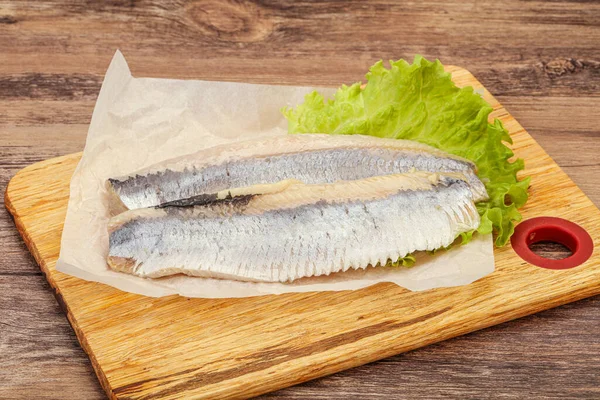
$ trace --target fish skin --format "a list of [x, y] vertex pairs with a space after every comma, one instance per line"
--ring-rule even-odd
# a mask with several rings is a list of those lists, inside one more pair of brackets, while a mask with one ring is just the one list
[[212, 201], [216, 193], [232, 188], [249, 187], [259, 184], [269, 184], [290, 179], [296, 179], [308, 184], [332, 183], [341, 180], [352, 180], [368, 178], [373, 176], [406, 173], [413, 169], [434, 172], [459, 172], [465, 175], [472, 188], [476, 202], [488, 199], [484, 184], [477, 177], [474, 164], [468, 160], [448, 154], [438, 149], [413, 141], [377, 138], [359, 135], [302, 134], [255, 140], [214, 147], [148, 167], [130, 176], [109, 179], [107, 185], [110, 196], [109, 205], [112, 215], [131, 209], [145, 208], [194, 197], [198, 204], [203, 198], [207, 202]]
[[441, 174], [419, 172], [373, 177], [360, 180], [313, 185], [295, 183], [278, 192], [261, 195], [246, 194], [198, 206], [184, 207], [150, 208], [128, 211], [112, 218], [109, 224], [110, 239], [108, 263], [112, 269], [143, 277], [154, 278], [181, 273], [194, 276], [265, 282], [290, 282], [301, 278], [372, 266], [401, 258], [415, 251], [436, 249], [450, 245], [459, 234], [477, 228], [480, 221], [469, 186], [459, 174]]

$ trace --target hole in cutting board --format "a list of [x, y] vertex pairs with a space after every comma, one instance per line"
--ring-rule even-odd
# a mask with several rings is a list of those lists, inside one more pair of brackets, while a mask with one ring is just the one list
[[511, 239], [511, 243], [516, 253], [524, 260], [534, 265], [544, 268], [557, 270], [577, 267], [589, 259], [593, 251], [593, 242], [589, 234], [580, 226], [574, 223], [560, 218], [550, 217], [539, 217], [527, 220], [517, 225], [515, 232]]
[[571, 256], [573, 253], [568, 247], [561, 243], [546, 240], [529, 244], [529, 248], [532, 252], [541, 257], [548, 259], [559, 260], [564, 259]]

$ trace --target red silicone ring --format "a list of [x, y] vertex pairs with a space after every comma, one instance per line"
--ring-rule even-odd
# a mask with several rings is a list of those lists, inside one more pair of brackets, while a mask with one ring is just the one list
[[[512, 246], [518, 255], [527, 262], [540, 267], [550, 269], [569, 269], [580, 265], [589, 259], [592, 254], [594, 245], [591, 236], [580, 226], [574, 223], [561, 218], [551, 217], [537, 217], [525, 221], [517, 225], [514, 234], [511, 239]], [[573, 254], [566, 258], [558, 260], [547, 259], [532, 252], [529, 247], [532, 243], [536, 243], [541, 241], [552, 241], [562, 244], [571, 250]]]

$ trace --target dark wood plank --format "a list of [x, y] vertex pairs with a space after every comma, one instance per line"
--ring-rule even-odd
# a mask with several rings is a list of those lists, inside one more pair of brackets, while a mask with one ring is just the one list
[[555, 97], [505, 96], [498, 99], [540, 144], [558, 164], [588, 196], [600, 208], [600, 187], [593, 176], [600, 173], [600, 128], [596, 110], [600, 109], [600, 97], [586, 97], [575, 94], [571, 97]]
[[[274, 81], [321, 84], [359, 80], [374, 60], [405, 57], [411, 58], [414, 53], [441, 58], [445, 62], [468, 67], [497, 95], [529, 92], [539, 95], [562, 95], [575, 88], [580, 93], [598, 96], [598, 50], [592, 44], [599, 41], [598, 25], [600, 5], [596, 3], [517, 1], [440, 2], [426, 1], [408, 5], [391, 1], [311, 2], [224, 2], [212, 1], [190, 2], [175, 1], [147, 2], [114, 1], [109, 3], [93, 1], [83, 3], [65, 0], [48, 2], [4, 1], [0, 2], [6, 23], [0, 25], [0, 51], [7, 56], [0, 69], [3, 74], [17, 75], [6, 79], [36, 80], [42, 77], [65, 96], [72, 82], [82, 83], [82, 90], [104, 73], [108, 59], [119, 46], [134, 64], [133, 72], [150, 76], [172, 76], [231, 80]], [[65, 86], [52, 83], [64, 80]]]
[[[80, 348], [73, 332], [59, 306], [53, 297], [52, 290], [41, 274], [30, 276], [22, 274], [18, 275], [0, 275], [0, 372], [0, 399], [83, 399], [98, 399], [105, 398], [86, 355]], [[9, 260], [14, 258], [9, 254]]]
[[[20, 127], [0, 125], [0, 190], [4, 193], [7, 184], [11, 177], [19, 170], [33, 163], [66, 154], [81, 151], [85, 143], [86, 125], [63, 125], [53, 124], [53, 125], [34, 127]], [[0, 243], [5, 251], [0, 272], [0, 276], [20, 274], [30, 275], [34, 274], [41, 275], [40, 270], [32, 258], [15, 228], [10, 214], [3, 209], [3, 197], [0, 201], [3, 210], [0, 214]]]
[[[116, 48], [123, 50], [135, 75], [146, 76], [277, 83], [334, 85], [362, 80], [367, 68], [378, 59], [412, 58], [415, 52], [472, 70], [596, 204], [600, 206], [600, 159], [600, 47], [600, 2], [587, 0], [543, 1], [424, 1], [413, 3], [386, 1], [179, 1], [78, 1], [66, 0], [22, 1], [0, 0], [0, 186], [2, 190], [15, 171], [35, 161], [82, 150], [85, 140], [85, 132], [105, 70]], [[598, 359], [599, 299], [590, 299], [271, 394], [264, 398], [487, 398], [492, 397], [573, 398], [599, 398]], [[0, 242], [4, 250], [0, 274], [0, 398], [103, 398], [103, 394], [86, 359], [44, 280], [5, 212], [0, 212]]]

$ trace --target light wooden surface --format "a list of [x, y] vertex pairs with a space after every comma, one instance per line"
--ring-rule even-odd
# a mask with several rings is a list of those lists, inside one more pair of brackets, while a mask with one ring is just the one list
[[[109, 397], [122, 399], [179, 398], [237, 398], [261, 394], [329, 374], [600, 293], [600, 247], [596, 249], [591, 259], [578, 268], [560, 271], [546, 270], [524, 263], [509, 246], [495, 250], [496, 272], [470, 285], [412, 293], [392, 284], [382, 284], [358, 291], [297, 294], [240, 299], [192, 299], [175, 296], [156, 299], [125, 293], [107, 286], [83, 281], [57, 272], [54, 268], [60, 246], [60, 236], [68, 199], [68, 184], [80, 155], [74, 154], [34, 164], [18, 173], [8, 185], [5, 201], [23, 238], [52, 286]], [[513, 138], [515, 154], [527, 160], [526, 174], [531, 176], [530, 200], [523, 210], [524, 217], [559, 216], [577, 223], [586, 228], [596, 242], [600, 242], [600, 212], [502, 106], [486, 91], [485, 98], [495, 108], [492, 116], [501, 119]], [[464, 69], [450, 68], [455, 83], [481, 88], [480, 84]]]
[[[596, 204], [600, 206], [600, 159], [600, 53], [599, 48], [600, 2], [587, 0], [539, 1], [488, 1], [407, 2], [384, 1], [274, 2], [148, 1], [78, 2], [73, 0], [39, 1], [0, 0], [0, 186], [3, 192], [9, 179], [20, 169], [37, 161], [82, 150], [87, 126], [106, 66], [117, 47], [124, 51], [135, 75], [146, 76], [231, 80], [276, 83], [337, 85], [362, 79], [367, 67], [378, 59], [411, 58], [416, 52], [469, 68], [506, 107]], [[269, 394], [268, 398], [488, 398], [492, 397], [539, 398], [598, 398], [600, 340], [599, 296], [391, 358]], [[105, 397], [86, 358], [42, 274], [18, 235], [8, 213], [0, 211], [0, 243], [4, 252], [0, 265], [0, 399], [99, 399]], [[252, 25], [259, 19], [269, 19], [273, 34], [254, 41], [248, 40], [243, 25]]]

